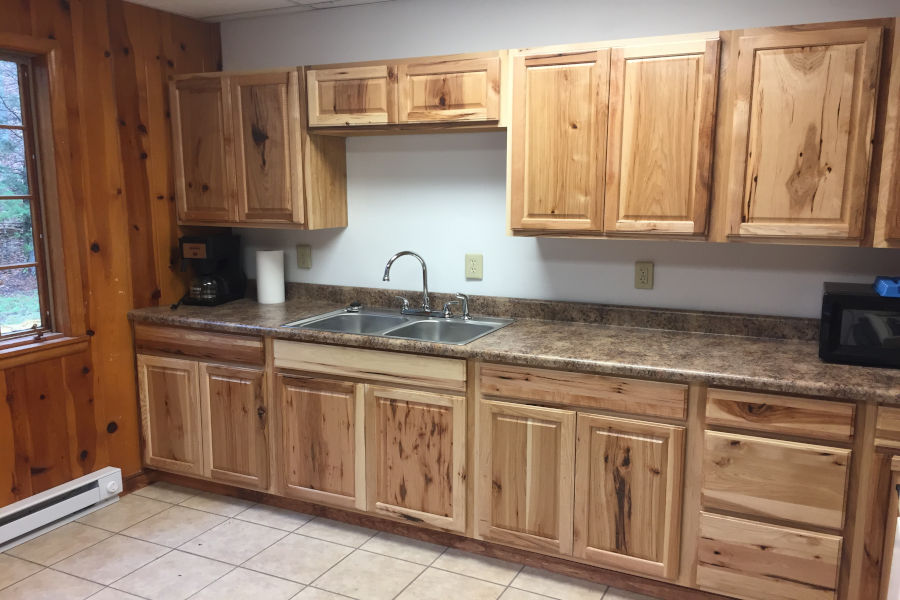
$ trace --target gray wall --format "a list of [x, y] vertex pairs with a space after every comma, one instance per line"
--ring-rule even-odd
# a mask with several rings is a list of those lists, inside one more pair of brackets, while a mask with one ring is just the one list
[[[824, 280], [867, 281], [877, 274], [900, 274], [900, 251], [867, 249], [649, 241], [511, 238], [505, 235], [505, 135], [500, 133], [354, 138], [348, 140], [348, 192], [350, 225], [347, 229], [317, 232], [238, 230], [245, 240], [248, 273], [252, 275], [254, 248], [286, 248], [289, 280], [346, 285], [419, 288], [420, 276], [415, 262], [398, 262], [389, 285], [380, 281], [385, 260], [397, 250], [413, 249], [428, 259], [432, 290], [482, 294], [816, 317]], [[396, 0], [384, 3], [306, 13], [281, 14], [222, 23], [225, 69], [236, 70], [449, 53], [758, 26], [900, 15], [897, 0], [812, 0], [733, 2], [698, 0], [589, 1]], [[655, 290], [633, 290], [633, 262], [652, 259], [656, 264]], [[467, 281], [464, 277], [464, 253], [484, 253], [484, 281]], [[296, 269], [293, 247], [300, 243], [313, 246], [313, 269]]]

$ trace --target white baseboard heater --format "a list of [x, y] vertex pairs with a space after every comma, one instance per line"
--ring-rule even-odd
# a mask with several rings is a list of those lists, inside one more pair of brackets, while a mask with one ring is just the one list
[[107, 467], [14, 503], [0, 509], [0, 552], [95, 510], [116, 501], [122, 490], [121, 470], [113, 467]]

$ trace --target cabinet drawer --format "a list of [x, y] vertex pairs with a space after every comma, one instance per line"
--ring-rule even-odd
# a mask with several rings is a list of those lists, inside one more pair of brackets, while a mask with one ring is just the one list
[[757, 438], [748, 436], [707, 431], [705, 437], [702, 495], [702, 505], [707, 507], [840, 530], [843, 522], [850, 450], [795, 442]]
[[531, 400], [560, 405], [601, 409], [625, 413], [677, 419], [684, 419], [688, 386], [684, 384], [665, 383], [544, 369], [493, 364], [483, 364], [481, 371], [481, 390], [483, 395]]
[[852, 440], [855, 408], [852, 404], [804, 398], [716, 389], [709, 389], [706, 413], [707, 424], [748, 429], [765, 432], [804, 436], [841, 441]]
[[173, 354], [232, 363], [264, 364], [264, 349], [262, 337], [233, 334], [225, 334], [185, 328], [134, 323], [135, 346], [138, 352], [153, 352]]
[[459, 391], [466, 391], [466, 364], [464, 360], [435, 357], [306, 343], [274, 340], [274, 363], [276, 368], [337, 376], [358, 378], [370, 381], [386, 382], [408, 386], [420, 386]]
[[841, 537], [763, 524], [736, 518], [701, 513], [697, 568], [697, 584], [701, 588], [748, 600], [823, 600], [835, 598], [842, 543]]
[[876, 445], [900, 449], [900, 408], [894, 407], [879, 407], [877, 415], [876, 430]]

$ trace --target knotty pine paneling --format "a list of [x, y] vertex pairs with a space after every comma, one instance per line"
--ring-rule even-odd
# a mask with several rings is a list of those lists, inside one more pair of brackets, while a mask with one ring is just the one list
[[[127, 476], [141, 469], [133, 346], [126, 312], [132, 308], [171, 303], [184, 293], [185, 283], [175, 261], [177, 245], [167, 83], [170, 75], [220, 69], [221, 55], [218, 25], [204, 23], [116, 0], [2, 0], [0, 34], [13, 33], [54, 40], [59, 46], [67, 117], [68, 147], [56, 165], [60, 202], [66, 202], [68, 214], [76, 215], [75, 223], [64, 223], [64, 252], [79, 257], [83, 306], [79, 305], [69, 333], [90, 335], [90, 353], [83, 361], [91, 386], [90, 401], [67, 403], [65, 417], [49, 413], [46, 427], [31, 434], [20, 415], [0, 413], [0, 478], [6, 477], [5, 462], [10, 439], [1, 428], [12, 427], [16, 445], [25, 434], [30, 443], [49, 444], [70, 439], [65, 453], [60, 446], [41, 454], [44, 472], [30, 477], [35, 483], [22, 484], [23, 473], [15, 470], [16, 492], [0, 480], [0, 505], [81, 474], [82, 462], [71, 462], [72, 439], [85, 439], [88, 429], [96, 439], [88, 454], [102, 458], [90, 467], [119, 466]], [[0, 373], [8, 397], [12, 385], [17, 396], [28, 395], [44, 381], [59, 387], [59, 364], [55, 370], [43, 362]], [[36, 441], [34, 435], [52, 436], [54, 440]], [[65, 425], [65, 432], [47, 429]]]

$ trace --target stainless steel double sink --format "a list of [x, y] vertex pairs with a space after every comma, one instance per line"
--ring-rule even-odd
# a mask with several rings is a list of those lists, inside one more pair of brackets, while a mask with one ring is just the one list
[[363, 308], [356, 312], [345, 309], [334, 311], [285, 324], [283, 327], [341, 333], [346, 333], [415, 340], [456, 345], [464, 345], [514, 322], [510, 319], [483, 317], [475, 317], [465, 321], [459, 317], [446, 318], [438, 316], [405, 315], [385, 310]]

